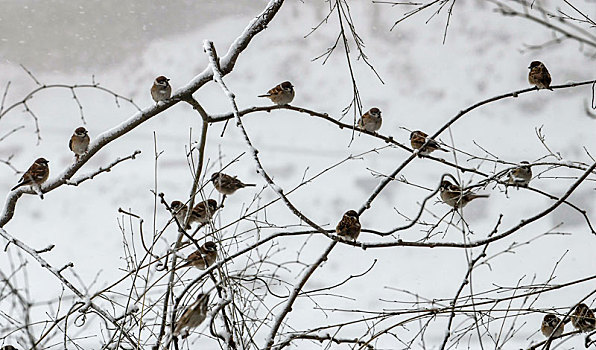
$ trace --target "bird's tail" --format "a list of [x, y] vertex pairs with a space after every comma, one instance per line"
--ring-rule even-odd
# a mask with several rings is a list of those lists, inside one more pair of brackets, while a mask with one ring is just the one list
[[20, 182], [12, 188], [11, 191], [13, 191], [24, 184], [24, 182]]
[[256, 97], [270, 97], [270, 95], [269, 94], [265, 94], [263, 95], [259, 95]]
[[244, 184], [245, 187], [254, 187], [257, 185], [255, 184]]
[[490, 196], [487, 194], [472, 194], [472, 199], [479, 198], [487, 198]]

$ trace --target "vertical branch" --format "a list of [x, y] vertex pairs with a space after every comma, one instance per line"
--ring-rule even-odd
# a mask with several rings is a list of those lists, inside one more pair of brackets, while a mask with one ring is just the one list
[[355, 124], [357, 119], [358, 115], [362, 115], [362, 103], [360, 97], [359, 90], [357, 86], [356, 79], [354, 75], [353, 69], [349, 53], [349, 44], [345, 32], [342, 15], [342, 11], [343, 9], [340, 2], [341, 0], [336, 0], [338, 19], [340, 27], [340, 35], [342, 39], [343, 44], [349, 71], [352, 80], [353, 98], [352, 104], [354, 107], [354, 117], [353, 124]]
[[[145, 246], [142, 227], [143, 221], [141, 218], [139, 224], [140, 226], [139, 233], [143, 247], [145, 248], [146, 254], [143, 258], [143, 261], [146, 257], [150, 259], [154, 257], [153, 250], [156, 242], [157, 222], [157, 211], [158, 201], [157, 197], [159, 192], [158, 187], [158, 159], [161, 152], [158, 152], [156, 136], [155, 132], [153, 133], [154, 145], [154, 190], [153, 192], [154, 196], [153, 213], [152, 217], [153, 221], [152, 234], [153, 238], [152, 243], [149, 249]], [[139, 342], [136, 349], [140, 349], [140, 344], [143, 325], [143, 315], [145, 315], [146, 301], [146, 293], [143, 293], [141, 305], [142, 305], [139, 320], [139, 334], [138, 332]], [[144, 279], [146, 286], [149, 279], [150, 269], [147, 269], [147, 271]], [[132, 285], [134, 287], [138, 274], [135, 272]], [[125, 310], [128, 310], [130, 301], [132, 295], [130, 295], [127, 301], [126, 308]], [[142, 260], [138, 265], [139, 267], [142, 263]]]
[[[209, 116], [197, 100], [190, 96], [186, 100], [194, 109], [198, 111], [202, 119], [202, 129], [200, 139], [200, 143], [198, 151], [198, 162], [195, 171], [192, 187], [190, 193], [190, 200], [188, 206], [189, 209], [194, 207], [195, 196], [196, 196], [199, 186], [199, 182], [201, 177], [204, 160], [204, 155], [206, 143], [208, 126], [209, 126]], [[186, 227], [188, 224], [192, 210], [187, 210], [187, 216], [184, 221], [182, 227]]]
[[327, 231], [315, 223], [299, 211], [288, 199], [283, 192], [283, 189], [276, 185], [271, 178], [262, 165], [258, 155], [258, 151], [253, 145], [243, 125], [235, 100], [235, 96], [227, 87], [223, 81], [223, 75], [218, 69], [218, 61], [212, 41], [205, 41], [204, 46], [205, 52], [209, 55], [210, 64], [214, 72], [214, 80], [219, 83], [223, 90], [230, 100], [232, 106], [234, 118], [239, 129], [245, 141], [256, 164], [257, 171], [265, 180], [269, 186], [282, 200], [296, 216], [324, 235], [328, 236]]
[[[235, 95], [228, 89], [223, 80], [223, 77], [219, 69], [218, 60], [214, 46], [211, 41], [204, 41], [204, 50], [208, 55], [211, 67], [214, 75], [214, 79], [220, 86], [230, 101], [237, 126], [240, 130], [257, 166], [257, 171], [265, 179], [268, 184], [292, 211], [295, 214], [318, 231], [328, 236], [325, 230], [304, 215], [295, 207], [292, 204], [283, 193], [283, 190], [275, 184], [262, 165], [258, 156], [258, 151], [253, 145], [243, 125], [235, 99]], [[293, 304], [301, 289], [317, 268], [327, 257], [329, 253], [336, 245], [338, 241], [333, 241], [316, 263], [312, 265], [299, 282], [295, 288], [291, 296], [287, 302], [283, 312], [278, 317], [268, 337], [267, 344], [267, 349], [270, 349], [276, 334], [285, 316], [290, 311]]]
[[[199, 152], [199, 158], [197, 166], [195, 170], [195, 175], [191, 191], [190, 201], [187, 208], [191, 209], [194, 205], [194, 200], [200, 178], [204, 155], [208, 126], [208, 117], [205, 111], [195, 99], [191, 96], [185, 100], [194, 107], [201, 115], [203, 121]], [[170, 296], [173, 295], [174, 283], [176, 270], [177, 254], [173, 253], [172, 256], [169, 280], [168, 283], [164, 298], [164, 304], [162, 312], [162, 317], [159, 334], [155, 348], [158, 348], [165, 333]], [[184, 229], [188, 223], [192, 210], [187, 210], [187, 216], [184, 221], [184, 223], [180, 223], [179, 231], [173, 251], [176, 252], [180, 247], [183, 238], [185, 234]], [[172, 314], [171, 321], [171, 331], [172, 333], [175, 323], [175, 314]]]
[[5, 107], [5, 103], [8, 92], [11, 83], [12, 82], [8, 81], [3, 94], [2, 97], [0, 105], [0, 119], [3, 111]]
[[[442, 350], [446, 349], [447, 343], [451, 335], [451, 327], [456, 314], [455, 310], [458, 299], [464, 288], [468, 284], [472, 284], [471, 280], [472, 272], [476, 265], [482, 258], [486, 257], [486, 252], [490, 243], [491, 242], [487, 242], [484, 246], [481, 253], [473, 259], [468, 263], [468, 269], [459, 288], [456, 293], [456, 294], [451, 302], [451, 310], [443, 341], [440, 348]], [[493, 230], [488, 236], [489, 238], [496, 234], [499, 226], [501, 222], [503, 215], [500, 215], [498, 221]], [[481, 338], [479, 333], [478, 337], [482, 348], [482, 343]], [[476, 315], [476, 307], [474, 302], [473, 307]], [[479, 332], [477, 324], [475, 329]], [[474, 318], [477, 323], [476, 316]]]

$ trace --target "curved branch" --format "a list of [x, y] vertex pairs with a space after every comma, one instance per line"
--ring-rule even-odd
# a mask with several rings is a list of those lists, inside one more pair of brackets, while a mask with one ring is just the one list
[[127, 160], [132, 159], [136, 159], [137, 155], [141, 154], [141, 150], [136, 150], [130, 155], [122, 158], [118, 158], [108, 165], [104, 167], [101, 167], [95, 171], [91, 172], [91, 173], [79, 176], [74, 179], [67, 180], [66, 183], [68, 185], [77, 186], [84, 181], [92, 179], [99, 174], [105, 172], [109, 172], [118, 164]]
[[[66, 183], [86, 162], [106, 145], [131, 131], [140, 125], [181, 101], [186, 99], [208, 82], [213, 79], [213, 72], [209, 66], [204, 71], [200, 73], [182, 88], [178, 89], [170, 99], [151, 106], [137, 112], [124, 122], [100, 134], [89, 146], [88, 153], [62, 171], [56, 178], [46, 181], [41, 188], [42, 193], [48, 192]], [[264, 30], [280, 8], [284, 0], [271, 0], [263, 12], [251, 21], [240, 36], [232, 43], [226, 55], [219, 62], [223, 76], [232, 71], [239, 56], [247, 47], [254, 36]], [[0, 227], [2, 227], [12, 219], [17, 201], [24, 193], [35, 194], [31, 188], [22, 187], [9, 193], [4, 208], [0, 217]]]
[[[411, 153], [416, 151], [403, 144], [394, 140], [393, 136], [387, 136], [374, 132], [357, 129], [353, 125], [343, 123], [329, 116], [329, 114], [315, 111], [302, 107], [287, 105], [274, 105], [270, 106], [265, 106], [253, 107], [238, 111], [239, 117], [258, 112], [270, 112], [274, 110], [289, 110], [310, 115], [330, 122], [336, 125], [341, 129], [356, 130], [360, 133], [365, 134], [384, 141], [388, 144], [394, 145]], [[459, 170], [463, 173], [467, 172], [476, 174], [486, 178], [472, 187], [483, 186], [491, 181], [495, 181], [506, 186], [508, 184], [498, 179], [505, 173], [510, 169], [506, 169], [494, 175], [491, 175], [474, 168], [465, 167], [441, 158], [428, 155], [423, 158], [429, 159]], [[564, 201], [564, 203], [580, 213], [584, 218], [592, 233], [596, 233], [596, 231], [588, 217], [587, 212], [568, 201]], [[209, 117], [209, 122], [214, 123], [227, 121], [235, 117], [233, 113], [227, 113]], [[529, 190], [555, 200], [560, 198], [541, 190], [528, 186], [521, 189]], [[575, 169], [585, 170], [588, 167], [566, 164], [555, 164], [558, 166], [564, 166]], [[384, 234], [388, 235], [397, 231], [411, 227], [415, 222], [410, 225], [404, 226]], [[552, 163], [540, 162], [532, 165], [556, 165]], [[576, 86], [573, 84], [558, 86], [565, 87]], [[386, 176], [390, 180], [396, 179], [394, 177]], [[591, 83], [595, 83], [596, 81], [591, 81]]]
[[[532, 87], [492, 97], [479, 102], [461, 111], [446, 123], [436, 132], [428, 138], [425, 144], [421, 148], [425, 146], [462, 117], [473, 110], [487, 104], [508, 98], [516, 98], [520, 95], [533, 91], [538, 91], [538, 87]], [[385, 179], [381, 182], [357, 213], [362, 214], [365, 210], [369, 209], [374, 200], [381, 192], [397, 175], [399, 173], [414, 159], [415, 155], [414, 153], [409, 157]], [[561, 89], [593, 84], [596, 80], [590, 80], [581, 82], [552, 86], [553, 90]]]
[[440, 247], [465, 248], [478, 247], [503, 238], [508, 236], [526, 226], [544, 217], [561, 205], [596, 168], [596, 162], [584, 172], [584, 173], [567, 191], [567, 192], [548, 208], [541, 212], [527, 219], [521, 220], [519, 224], [500, 234], [480, 240], [467, 243], [435, 242], [416, 242], [404, 241], [400, 239], [394, 242], [372, 243], [367, 243], [355, 241], [354, 242], [350, 241], [342, 242], [346, 244], [360, 247], [364, 249], [371, 248], [391, 247], [396, 246], [423, 247], [433, 248]]
[[326, 261], [329, 254], [338, 242], [336, 241], [332, 241], [323, 253], [309, 268], [292, 291], [284, 307], [276, 317], [274, 323], [266, 341], [266, 349], [269, 350], [273, 347], [275, 337], [285, 317], [291, 310], [294, 303], [301, 291], [303, 287], [314, 272], [321, 264], [322, 262]]
[[[262, 165], [258, 155], [258, 151], [253, 145], [242, 123], [235, 99], [235, 95], [228, 89], [223, 80], [223, 76], [219, 69], [218, 62], [213, 43], [209, 41], [205, 41], [204, 48], [208, 55], [210, 61], [210, 65], [215, 75], [214, 80], [219, 83], [222, 89], [229, 99], [233, 110], [237, 126], [241, 132], [245, 142], [249, 148], [255, 162], [258, 172], [292, 212], [297, 216], [319, 232], [329, 237], [331, 237], [326, 230], [322, 228], [299, 211], [289, 200], [284, 194], [282, 189], [275, 184]], [[266, 340], [266, 349], [271, 349], [276, 335], [285, 317], [292, 307], [302, 288], [322, 262], [326, 260], [328, 255], [336, 245], [338, 241], [333, 241], [319, 258], [307, 271], [295, 287], [290, 295], [282, 312], [278, 315]]]

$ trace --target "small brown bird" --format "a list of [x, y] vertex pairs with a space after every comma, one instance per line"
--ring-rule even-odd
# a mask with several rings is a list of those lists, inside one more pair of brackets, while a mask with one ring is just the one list
[[90, 138], [87, 131], [84, 127], [78, 127], [74, 132], [70, 139], [69, 144], [70, 149], [75, 155], [76, 160], [78, 161], [80, 156], [84, 155], [87, 152], [88, 146], [90, 142]]
[[361, 225], [359, 222], [359, 216], [357, 212], [353, 210], [350, 210], [345, 213], [340, 221], [336, 227], [336, 231], [337, 235], [341, 236], [354, 241], [358, 238], [361, 230]]
[[192, 253], [186, 258], [187, 262], [180, 267], [187, 267], [192, 266], [197, 268], [203, 270], [215, 263], [217, 259], [217, 245], [212, 241], [206, 241], [200, 248], [200, 249]]
[[209, 222], [209, 221], [213, 216], [215, 212], [218, 208], [217, 201], [213, 199], [208, 199], [197, 204], [193, 209], [191, 216], [191, 222], [197, 222], [201, 224], [205, 224]]
[[382, 122], [381, 112], [377, 107], [373, 107], [363, 115], [358, 121], [358, 126], [361, 130], [365, 130], [371, 132], [376, 132], [381, 128]]
[[211, 175], [211, 180], [216, 190], [225, 195], [230, 195], [234, 193], [239, 189], [246, 187], [256, 186], [256, 184], [246, 184], [236, 178], [226, 174], [219, 172], [217, 172]]
[[[213, 216], [216, 210], [218, 209], [216, 201], [212, 199], [208, 199], [197, 204], [193, 209], [190, 216], [188, 224], [186, 230], [191, 228], [190, 224], [197, 222], [198, 223], [203, 224], [208, 223]], [[188, 206], [180, 201], [176, 200], [171, 202], [170, 207], [178, 222], [182, 225], [187, 216]]]
[[571, 317], [571, 322], [574, 327], [582, 332], [588, 332], [592, 331], [596, 329], [596, 319], [593, 311], [584, 303], [579, 303], [581, 304], [577, 305]]
[[435, 151], [439, 150], [445, 152], [450, 152], [442, 148], [439, 143], [431, 139], [426, 146], [422, 149], [421, 149], [424, 144], [427, 141], [428, 135], [420, 130], [416, 130], [410, 133], [410, 142], [413, 149], [419, 150], [418, 157], [426, 156]]
[[542, 322], [541, 327], [541, 331], [543, 335], [547, 338], [551, 336], [556, 337], [560, 336], [564, 331], [564, 323], [559, 324], [561, 320], [554, 314], [548, 313], [550, 314], [545, 315]]
[[[171, 202], [170, 207], [171, 208], [173, 213], [181, 226], [184, 225], [184, 221], [186, 218], [187, 213], [188, 209], [187, 205], [177, 200], [175, 200]], [[187, 230], [191, 228], [190, 223], [192, 220], [192, 214], [190, 220], [189, 218], [189, 223], [186, 228]]]
[[530, 69], [528, 77], [528, 80], [530, 84], [535, 86], [539, 89], [546, 89], [553, 90], [550, 87], [551, 80], [551, 76], [546, 67], [542, 62], [538, 61], [533, 61], [528, 68]]
[[490, 195], [481, 195], [475, 194], [471, 191], [465, 191], [460, 187], [451, 183], [447, 180], [443, 180], [440, 187], [440, 196], [443, 202], [457, 209], [462, 208], [466, 205], [471, 201], [477, 198], [486, 198]]
[[180, 318], [176, 323], [173, 335], [177, 336], [186, 328], [192, 329], [199, 326], [206, 318], [208, 310], [209, 294], [200, 293], [197, 300], [186, 309]]
[[259, 97], [265, 97], [270, 99], [274, 104], [279, 105], [283, 105], [291, 103], [295, 95], [295, 91], [294, 91], [293, 86], [289, 81], [285, 81], [271, 89], [266, 94], [257, 96]]
[[[38, 187], [49, 178], [49, 168], [48, 163], [50, 162], [43, 158], [39, 158], [35, 160], [35, 161], [23, 175], [17, 184], [10, 190], [12, 191], [22, 186], [29, 185], [36, 186]], [[44, 195], [41, 195], [42, 200]]]
[[166, 100], [171, 97], [172, 89], [171, 85], [169, 83], [169, 79], [164, 76], [158, 76], [155, 80], [151, 88], [151, 95], [154, 101], [157, 103], [160, 101]]
[[508, 175], [509, 177], [508, 184], [519, 187], [526, 187], [529, 183], [532, 178], [532, 173], [530, 163], [526, 161], [522, 161], [519, 166], [511, 170]]

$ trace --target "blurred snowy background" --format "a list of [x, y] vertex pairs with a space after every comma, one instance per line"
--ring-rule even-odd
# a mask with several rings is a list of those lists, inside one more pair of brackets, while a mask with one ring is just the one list
[[[7, 105], [20, 100], [36, 85], [18, 65], [23, 64], [43, 83], [91, 83], [92, 77], [103, 86], [132, 98], [142, 108], [153, 104], [148, 91], [156, 75], [167, 75], [175, 90], [204, 69], [208, 61], [201, 44], [209, 38], [222, 55], [251, 19], [265, 7], [264, 1], [18, 1], [4, 1], [0, 19], [1, 89], [11, 80]], [[416, 15], [389, 31], [404, 9], [365, 1], [351, 1], [353, 19], [366, 47], [366, 53], [386, 84], [382, 84], [361, 61], [354, 66], [365, 109], [375, 106], [383, 110], [384, 122], [380, 132], [406, 144], [410, 133], [400, 127], [425, 130], [429, 135], [461, 110], [485, 98], [527, 87], [527, 65], [535, 59], [546, 63], [556, 84], [595, 79], [596, 65], [572, 40], [534, 51], [526, 47], [550, 41], [552, 33], [533, 22], [499, 15], [488, 1], [457, 0], [444, 45], [445, 12], [427, 22], [431, 12]], [[151, 237], [154, 202], [152, 190], [165, 193], [168, 200], [187, 198], [193, 180], [185, 152], [200, 133], [201, 121], [191, 107], [181, 102], [103, 149], [81, 170], [82, 174], [140, 149], [143, 154], [77, 187], [63, 186], [45, 195], [45, 201], [27, 194], [19, 200], [14, 218], [4, 229], [35, 248], [57, 245], [45, 258], [57, 268], [73, 261], [77, 275], [93, 294], [124, 274], [120, 207], [145, 218], [145, 235]], [[346, 157], [378, 148], [384, 149], [348, 161], [289, 196], [303, 213], [324, 227], [333, 228], [346, 209], [359, 208], [380, 181], [370, 171], [388, 174], [410, 154], [366, 135], [354, 135], [320, 119], [287, 111], [249, 115], [243, 120], [265, 166], [280, 187], [288, 189]], [[298, 330], [355, 318], [347, 309], [378, 311], [410, 307], [393, 301], [417, 301], [399, 290], [406, 290], [428, 300], [453, 297], [465, 273], [469, 251], [404, 247], [364, 250], [340, 244], [305, 287], [310, 290], [337, 283], [376, 264], [365, 277], [352, 280], [332, 294], [317, 298], [319, 311], [309, 299], [299, 299], [288, 320]], [[293, 104], [339, 117], [351, 98], [351, 82], [341, 47], [325, 64], [311, 61], [333, 44], [339, 29], [333, 19], [307, 38], [303, 37], [327, 15], [328, 5], [320, 1], [287, 1], [267, 29], [255, 38], [225, 80], [242, 108], [269, 104], [255, 96], [288, 79], [297, 89]], [[536, 160], [548, 153], [534, 132], [541, 126], [550, 149], [568, 160], [592, 163], [585, 150], [596, 155], [596, 120], [588, 118], [583, 108], [592, 95], [589, 86], [563, 90], [535, 92], [490, 104], [468, 114], [451, 128], [454, 146], [477, 155], [486, 155], [476, 144], [507, 161]], [[474, 273], [473, 286], [476, 291], [547, 281], [559, 259], [552, 283], [563, 283], [595, 274], [596, 237], [590, 233], [581, 215], [563, 205], [547, 217], [488, 247], [488, 257], [516, 242], [523, 242], [551, 230], [567, 235], [548, 235], [495, 258]], [[20, 108], [0, 119], [0, 137], [17, 126], [26, 126], [0, 143], [0, 160], [13, 155], [12, 164], [22, 172], [39, 156], [47, 158], [54, 175], [74, 160], [67, 144], [72, 131], [81, 124], [79, 110], [69, 90], [54, 89], [37, 94], [28, 104], [38, 117], [42, 140], [38, 145], [32, 118]], [[479, 238], [491, 231], [500, 213], [504, 215], [501, 227], [506, 230], [554, 202], [530, 191], [509, 191], [509, 196], [495, 188], [489, 200], [478, 200], [466, 207], [465, 217]], [[400, 213], [412, 218], [428, 191], [393, 181], [361, 219], [363, 227], [383, 231], [406, 223]], [[228, 199], [215, 224], [223, 227], [245, 211], [277, 197], [265, 185], [247, 154], [226, 171], [259, 186], [241, 191]], [[112, 96], [93, 90], [77, 91], [91, 138], [129, 118], [136, 109], [124, 102], [118, 108]], [[232, 122], [221, 138], [222, 123], [210, 127], [206, 152], [207, 174], [224, 164], [248, 150]], [[275, 263], [290, 261], [312, 262], [328, 244], [326, 237], [278, 239]], [[44, 301], [56, 299], [63, 291], [56, 280], [30, 258], [28, 282], [40, 319], [44, 319]], [[595, 280], [540, 295], [533, 308], [568, 308], [596, 288]], [[416, 159], [403, 173], [409, 182], [434, 189], [442, 173], [454, 173], [453, 169], [426, 159]], [[539, 331], [543, 313], [528, 313], [516, 319], [516, 332], [505, 348], [522, 348], [543, 338]], [[556, 169], [533, 181], [534, 186], [555, 195], [562, 195], [580, 172]], [[211, 82], [194, 95], [210, 114], [230, 112], [229, 103], [218, 86]], [[266, 211], [270, 229], [261, 229], [260, 237], [280, 230], [275, 227], [301, 223], [279, 202]], [[596, 202], [593, 176], [572, 195], [570, 201], [586, 210], [593, 221]], [[414, 337], [419, 330], [411, 324], [394, 330], [399, 339], [386, 337], [373, 344], [380, 349], [407, 348], [402, 342]], [[253, 222], [246, 220], [223, 231], [224, 239], [242, 233], [248, 243], [258, 241]], [[441, 344], [445, 316], [431, 323], [424, 339], [426, 347], [433, 350]], [[4, 198], [20, 176], [0, 163], [0, 198]], [[432, 200], [423, 219], [434, 222], [431, 213], [441, 218], [450, 208]], [[459, 154], [457, 162], [494, 172], [494, 162], [471, 161]], [[350, 338], [361, 336], [366, 327], [358, 325], [342, 328], [338, 335]], [[7, 255], [16, 256], [19, 252], [13, 245], [0, 254], [0, 270], [10, 271]], [[395, 236], [407, 240], [418, 240], [426, 235], [419, 226]], [[158, 250], [161, 255], [176, 238], [176, 230], [171, 226]], [[564, 342], [561, 349], [583, 348], [583, 338], [576, 336]], [[461, 241], [461, 232], [451, 229], [434, 240]], [[170, 217], [159, 205], [154, 228], [159, 229]], [[281, 276], [290, 281], [299, 277], [302, 269], [296, 264]], [[318, 349], [321, 345], [302, 340], [293, 348]], [[367, 242], [395, 240], [362, 234], [360, 239]], [[596, 12], [595, 2], [582, 2], [588, 15]], [[209, 183], [203, 195], [214, 198], [218, 196]], [[502, 320], [497, 320], [489, 332], [496, 337]], [[462, 175], [464, 182], [481, 180], [467, 173]], [[161, 153], [155, 173], [154, 146]], [[540, 1], [541, 6], [564, 5], [554, 1]], [[101, 344], [100, 335], [82, 344]], [[452, 348], [469, 348], [466, 340]], [[439, 138], [451, 145], [448, 132]], [[441, 154], [445, 158], [453, 161], [453, 154]], [[586, 301], [594, 308], [594, 296]], [[0, 326], [10, 318], [2, 316]], [[418, 341], [411, 348], [423, 348]], [[350, 113], [341, 120], [349, 123]], [[70, 270], [64, 274], [75, 280]], [[263, 212], [254, 218], [264, 220]]]

